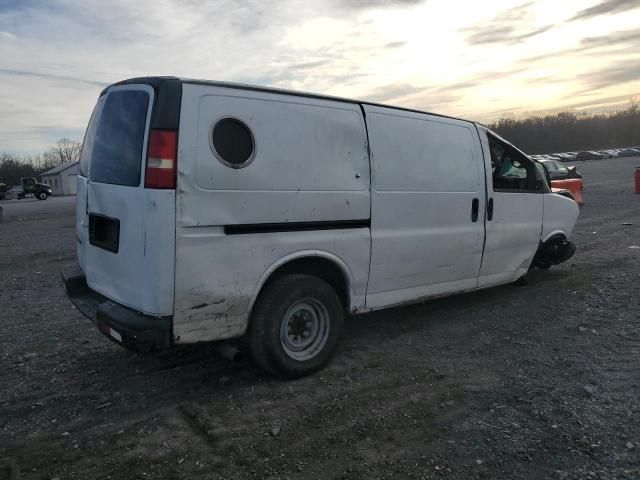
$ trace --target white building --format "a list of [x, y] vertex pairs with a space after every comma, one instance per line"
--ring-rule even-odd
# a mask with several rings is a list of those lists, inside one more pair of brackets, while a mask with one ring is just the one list
[[47, 171], [41, 174], [42, 182], [51, 186], [53, 195], [76, 195], [76, 183], [79, 167], [79, 162], [68, 162]]

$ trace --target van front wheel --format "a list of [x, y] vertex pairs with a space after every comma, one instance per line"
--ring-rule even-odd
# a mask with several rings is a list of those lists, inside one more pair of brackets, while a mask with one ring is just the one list
[[256, 362], [263, 368], [274, 375], [285, 378], [297, 378], [316, 372], [327, 364], [336, 350], [343, 324], [344, 312], [340, 299], [334, 289], [325, 280], [309, 275], [295, 274], [281, 277], [268, 284], [257, 300], [252, 316], [248, 337], [250, 351]]

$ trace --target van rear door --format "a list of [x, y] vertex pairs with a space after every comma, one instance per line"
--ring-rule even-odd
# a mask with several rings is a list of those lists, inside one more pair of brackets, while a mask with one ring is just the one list
[[[78, 257], [89, 287], [114, 301], [148, 315], [164, 316], [173, 314], [173, 294], [175, 238], [175, 190], [171, 188], [145, 188], [147, 157], [147, 142], [153, 133], [150, 128], [156, 95], [153, 86], [135, 83], [110, 87], [100, 96], [86, 133], [81, 156], [81, 171], [78, 183], [77, 218]], [[160, 165], [165, 159], [149, 158]], [[173, 144], [173, 162], [177, 161]], [[177, 130], [172, 138], [177, 138]]]

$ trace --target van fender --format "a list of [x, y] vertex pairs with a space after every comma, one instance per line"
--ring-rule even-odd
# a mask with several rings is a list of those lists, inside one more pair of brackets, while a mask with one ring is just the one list
[[249, 318], [259, 294], [262, 290], [264, 286], [276, 270], [290, 262], [304, 258], [317, 257], [325, 259], [330, 261], [338, 266], [345, 277], [347, 282], [347, 287], [349, 298], [350, 310], [354, 310], [354, 305], [364, 304], [364, 295], [360, 302], [354, 297], [352, 289], [353, 279], [353, 275], [347, 264], [338, 256], [330, 252], [323, 250], [302, 250], [285, 255], [274, 262], [264, 271], [252, 294], [249, 307]]

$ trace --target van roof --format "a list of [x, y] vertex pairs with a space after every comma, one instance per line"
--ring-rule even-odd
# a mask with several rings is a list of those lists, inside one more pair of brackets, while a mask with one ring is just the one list
[[328, 95], [297, 91], [271, 87], [257, 86], [248, 84], [220, 81], [216, 81], [169, 76], [153, 76], [149, 77], [139, 77], [123, 80], [110, 85], [103, 90], [100, 95], [103, 95], [110, 87], [127, 84], [140, 83], [147, 84], [157, 88], [163, 81], [172, 80], [189, 84], [215, 86], [216, 87], [237, 89], [282, 94], [309, 98], [329, 100], [353, 104], [367, 105], [388, 108], [417, 113], [421, 113], [473, 123], [472, 121], [452, 116], [392, 105]]

